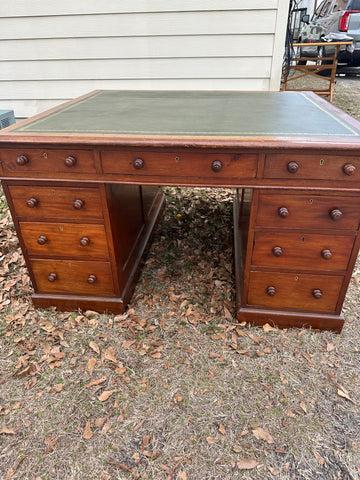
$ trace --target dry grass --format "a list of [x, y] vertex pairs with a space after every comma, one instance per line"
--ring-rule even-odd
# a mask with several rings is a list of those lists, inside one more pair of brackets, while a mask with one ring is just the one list
[[[342, 334], [304, 330], [265, 330], [235, 323], [232, 318], [234, 299], [234, 284], [232, 266], [232, 190], [168, 189], [165, 217], [158, 227], [129, 311], [123, 316], [99, 315], [93, 312], [60, 313], [33, 310], [29, 297], [31, 288], [3, 197], [0, 241], [2, 264], [0, 273], [2, 310], [0, 320], [0, 478], [35, 480], [104, 479], [167, 479], [210, 480], [225, 479], [354, 480], [360, 477], [359, 350], [358, 337], [359, 267], [355, 270], [344, 308], [346, 322]], [[103, 380], [92, 387], [89, 382]]]

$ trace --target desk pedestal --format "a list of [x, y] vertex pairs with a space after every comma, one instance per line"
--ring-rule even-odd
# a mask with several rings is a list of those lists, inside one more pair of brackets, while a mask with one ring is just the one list
[[235, 252], [237, 295], [237, 319], [259, 325], [269, 324], [281, 327], [308, 327], [340, 331], [344, 322], [341, 311], [346, 292], [357, 256], [359, 245], [358, 226], [359, 196], [350, 194], [339, 196], [333, 194], [308, 191], [264, 190], [259, 189], [252, 192], [244, 190], [236, 196], [234, 211], [235, 227]]
[[61, 182], [38, 182], [4, 181], [3, 186], [35, 291], [32, 297], [35, 307], [46, 308], [54, 306], [59, 310], [90, 309], [102, 312], [122, 313], [130, 299], [135, 285], [137, 273], [150, 236], [164, 206], [164, 195], [159, 187], [128, 185], [85, 184], [78, 185]]

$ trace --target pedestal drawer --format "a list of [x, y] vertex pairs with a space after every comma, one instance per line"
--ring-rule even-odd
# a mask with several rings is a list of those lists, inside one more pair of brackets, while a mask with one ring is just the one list
[[64, 260], [55, 260], [31, 259], [30, 263], [36, 280], [37, 288], [39, 293], [68, 294], [74, 295], [109, 296], [114, 296], [114, 288], [110, 262], [105, 262]]
[[252, 259], [252, 265], [292, 269], [300, 269], [342, 271], [346, 271], [354, 243], [354, 237], [350, 236], [339, 236], [305, 233], [290, 233], [261, 231], [257, 231], [255, 235]]
[[271, 226], [273, 227], [327, 229], [331, 228], [357, 230], [359, 225], [360, 197], [353, 197], [325, 195], [299, 194], [287, 194], [261, 193], [259, 196], [259, 202], [256, 221], [256, 226]]
[[96, 258], [108, 258], [109, 254], [105, 229], [104, 225], [90, 224], [58, 223], [30, 222], [20, 222], [19, 224], [24, 242], [29, 255], [54, 256], [62, 256], [69, 257], [69, 255], [77, 257]]
[[17, 217], [34, 217], [41, 218], [45, 217], [68, 218], [77, 218], [81, 219], [86, 218], [103, 219], [102, 204], [99, 190], [97, 188], [79, 187], [44, 187], [36, 185], [34, 186], [14, 186], [9, 186], [9, 189]]
[[14, 173], [25, 174], [30, 172], [49, 173], [69, 173], [73, 174], [80, 173], [96, 173], [96, 169], [95, 165], [94, 156], [92, 151], [82, 150], [34, 149], [26, 148], [3, 149], [0, 154], [0, 160], [2, 161], [3, 167], [5, 173]]
[[355, 156], [329, 155], [328, 153], [322, 154], [297, 154], [277, 153], [266, 155], [264, 174], [265, 178], [307, 179], [332, 180], [339, 180], [349, 182], [358, 182], [360, 178], [360, 156]]
[[311, 310], [333, 312], [335, 311], [340, 291], [343, 281], [343, 277], [334, 275], [319, 275], [287, 273], [280, 273], [256, 271], [251, 271], [250, 276], [248, 299], [248, 305], [268, 307], [279, 309], [287, 308], [292, 309]]

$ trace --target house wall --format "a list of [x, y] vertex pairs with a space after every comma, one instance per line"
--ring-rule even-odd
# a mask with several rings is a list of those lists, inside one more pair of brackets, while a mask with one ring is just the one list
[[161, 0], [13, 0], [9, 2], [0, 2], [0, 109], [13, 109], [17, 118], [27, 117], [94, 89], [204, 89], [227, 90], [279, 90], [289, 0]]

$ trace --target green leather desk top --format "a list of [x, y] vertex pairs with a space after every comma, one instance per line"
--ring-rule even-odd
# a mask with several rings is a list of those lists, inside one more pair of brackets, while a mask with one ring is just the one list
[[180, 91], [97, 91], [72, 103], [12, 129], [16, 133], [60, 135], [68, 134], [91, 135], [107, 134], [139, 136], [213, 137], [218, 136], [244, 137], [360, 137], [360, 130], [333, 109], [317, 101], [314, 95], [303, 92], [234, 92]]

